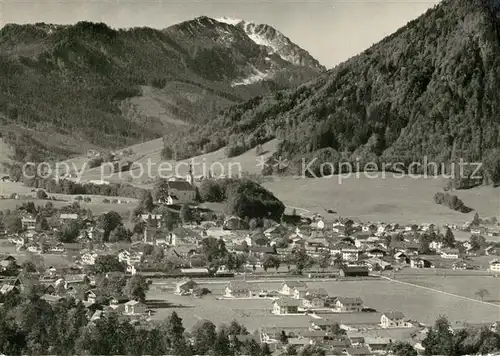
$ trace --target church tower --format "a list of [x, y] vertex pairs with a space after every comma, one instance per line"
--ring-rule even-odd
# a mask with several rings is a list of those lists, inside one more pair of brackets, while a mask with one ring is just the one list
[[189, 182], [192, 186], [194, 183], [193, 172], [192, 165], [193, 164], [190, 164], [189, 169], [188, 176], [187, 174], [186, 181]]

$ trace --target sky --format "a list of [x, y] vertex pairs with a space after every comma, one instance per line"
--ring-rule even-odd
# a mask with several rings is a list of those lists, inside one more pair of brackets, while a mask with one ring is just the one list
[[435, 0], [364, 0], [311, 0], [307, 1], [283, 0], [148, 0], [0, 0], [0, 26], [10, 23], [32, 23], [41, 22], [57, 24], [73, 24], [82, 20], [105, 23], [114, 28], [124, 28], [145, 26], [159, 29], [203, 15], [216, 18], [225, 16], [272, 25], [312, 55], [328, 68], [332, 67], [369, 47], [437, 4]]

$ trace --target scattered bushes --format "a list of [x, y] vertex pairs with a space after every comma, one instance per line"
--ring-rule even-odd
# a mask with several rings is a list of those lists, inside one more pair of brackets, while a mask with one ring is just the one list
[[446, 206], [453, 210], [465, 213], [471, 212], [473, 209], [470, 208], [465, 205], [462, 200], [460, 200], [457, 196], [446, 193], [439, 192], [435, 194], [434, 199], [435, 203], [438, 204]]

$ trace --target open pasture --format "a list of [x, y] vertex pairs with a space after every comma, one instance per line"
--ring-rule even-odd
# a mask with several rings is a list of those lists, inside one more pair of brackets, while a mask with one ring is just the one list
[[[467, 221], [471, 221], [476, 211], [483, 217], [500, 217], [500, 188], [493, 188], [488, 186], [465, 190], [454, 191], [450, 193], [457, 196], [468, 206], [476, 210], [467, 214], [454, 211], [442, 205], [436, 204], [433, 199], [436, 192], [443, 192], [444, 179], [428, 177], [412, 178], [408, 176], [399, 178], [387, 173], [384, 179], [380, 173], [371, 172], [372, 175], [379, 174], [378, 178], [370, 178], [364, 175], [347, 177], [334, 176], [330, 178], [311, 178], [287, 177], [262, 184], [273, 193], [286, 205], [307, 209], [311, 213], [319, 213], [327, 219], [335, 219], [338, 215], [351, 217], [367, 221], [380, 221], [406, 224], [411, 223], [462, 224]], [[339, 215], [326, 213], [325, 209], [333, 209]]]
[[[310, 288], [325, 288], [331, 296], [361, 297], [367, 307], [375, 308], [379, 313], [332, 314], [328, 317], [338, 319], [339, 323], [373, 323], [378, 321], [382, 312], [393, 310], [400, 310], [409, 318], [431, 325], [439, 315], [445, 315], [453, 323], [466, 321], [471, 323], [492, 322], [498, 319], [500, 307], [491, 303], [483, 303], [474, 296], [476, 288], [464, 287], [472, 285], [489, 289], [491, 295], [487, 299], [500, 299], [500, 290], [494, 287], [495, 279], [491, 277], [466, 277], [447, 278], [430, 276], [421, 281], [430, 280], [429, 289], [419, 287], [418, 277], [413, 277], [403, 280], [418, 286], [399, 283], [398, 281], [381, 280], [306, 282]], [[169, 303], [168, 307], [157, 310], [156, 319], [162, 320], [175, 310], [184, 320], [188, 328], [198, 320], [203, 319], [211, 320], [216, 324], [227, 323], [235, 319], [253, 329], [265, 326], [301, 326], [310, 320], [310, 316], [276, 316], [271, 314], [272, 303], [271, 299], [253, 300], [218, 300], [214, 297], [220, 297], [225, 283], [207, 283], [205, 286], [212, 290], [212, 295], [201, 298], [174, 295], [171, 291], [152, 290], [148, 294], [148, 299], [164, 300]], [[280, 283], [271, 283], [259, 282], [264, 289], [275, 290], [280, 287]], [[439, 278], [445, 280], [444, 287], [439, 286]], [[444, 292], [458, 295], [458, 296], [442, 293]], [[463, 278], [467, 282], [459, 282]]]

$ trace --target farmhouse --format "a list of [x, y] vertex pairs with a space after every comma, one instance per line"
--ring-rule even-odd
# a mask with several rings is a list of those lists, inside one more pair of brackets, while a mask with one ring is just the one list
[[78, 214], [71, 214], [63, 213], [61, 214], [60, 214], [59, 218], [61, 221], [62, 222], [73, 221], [78, 220]]
[[382, 314], [381, 319], [381, 327], [384, 328], [403, 328], [412, 327], [413, 325], [405, 319], [405, 315], [402, 312], [398, 311], [392, 311]]
[[357, 277], [368, 276], [369, 272], [368, 267], [364, 266], [349, 266], [343, 265], [340, 270], [340, 275], [343, 277]]
[[224, 292], [224, 297], [237, 298], [245, 298], [258, 297], [262, 295], [263, 291], [260, 285], [254, 283], [250, 284], [244, 281], [230, 281], [226, 286]]
[[248, 224], [242, 219], [236, 216], [232, 216], [227, 218], [224, 222], [223, 227], [224, 230], [243, 230], [248, 229]]
[[373, 258], [381, 258], [385, 256], [386, 255], [386, 251], [380, 248], [371, 248], [373, 249], [369, 249], [366, 253], [367, 256]]
[[130, 315], [143, 314], [146, 310], [146, 305], [136, 300], [132, 300], [127, 302], [124, 304], [124, 314]]
[[36, 220], [34, 217], [28, 216], [24, 216], [26, 217], [22, 217], [21, 221], [22, 225], [22, 228], [28, 230], [34, 230], [36, 225]]
[[441, 253], [441, 257], [445, 259], [458, 259], [459, 257], [459, 251], [458, 249], [454, 249], [448, 248], [446, 249], [442, 249]]
[[188, 294], [192, 294], [194, 290], [198, 287], [197, 283], [191, 279], [186, 279], [177, 283], [176, 282], [175, 294], [181, 295]]
[[269, 228], [264, 231], [264, 236], [265, 234], [266, 238], [271, 239], [281, 238], [282, 236], [288, 232], [288, 229], [282, 225], [280, 224], [278, 224], [274, 226]]
[[495, 272], [500, 272], [500, 261], [496, 260], [493, 260], [489, 262], [489, 270]]
[[335, 302], [335, 311], [338, 312], [360, 312], [362, 311], [363, 301], [358, 297], [338, 297]]
[[273, 308], [272, 313], [277, 315], [290, 314], [296, 314], [298, 313], [298, 309], [301, 303], [300, 300], [291, 298], [281, 298], [273, 302]]
[[293, 295], [297, 292], [303, 291], [303, 292], [307, 291], [307, 286], [304, 282], [296, 281], [285, 281], [287, 282], [283, 282], [280, 291], [281, 294], [292, 296]]
[[411, 258], [410, 261], [410, 267], [413, 268], [434, 268], [434, 266], [430, 261], [420, 258]]
[[303, 298], [303, 307], [306, 308], [324, 308], [325, 306], [325, 299], [318, 296], [312, 295], [305, 295]]

